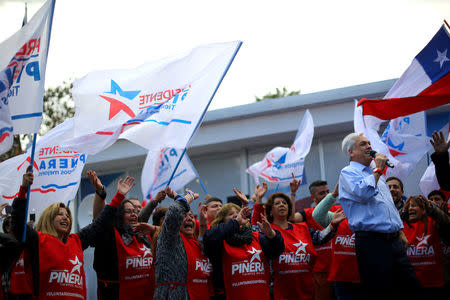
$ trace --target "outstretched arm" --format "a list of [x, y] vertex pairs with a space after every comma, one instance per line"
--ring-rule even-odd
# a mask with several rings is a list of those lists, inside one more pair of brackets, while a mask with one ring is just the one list
[[95, 220], [98, 216], [105, 206], [106, 193], [103, 185], [97, 175], [95, 171], [89, 170], [87, 174], [92, 186], [94, 187], [95, 191], [93, 206], [93, 219]]
[[95, 246], [97, 242], [101, 240], [102, 235], [108, 230], [110, 230], [113, 228], [116, 211], [119, 206], [127, 194], [135, 184], [135, 178], [128, 176], [124, 180], [120, 179], [117, 185], [117, 192], [111, 201], [111, 203], [104, 208], [94, 222], [83, 228], [77, 233], [80, 239], [82, 246], [83, 250], [90, 246]]
[[450, 171], [449, 154], [448, 150], [450, 146], [450, 138], [448, 142], [445, 141], [443, 133], [440, 130], [439, 134], [435, 131], [432, 136], [432, 140], [429, 141], [433, 146], [435, 152], [430, 156], [435, 166], [436, 175], [439, 185], [443, 190], [450, 191]]
[[138, 217], [138, 221], [141, 222], [148, 222], [149, 219], [153, 211], [158, 205], [160, 203], [165, 199], [166, 195], [166, 194], [165, 190], [162, 190], [158, 192], [156, 196], [147, 203], [140, 213]]

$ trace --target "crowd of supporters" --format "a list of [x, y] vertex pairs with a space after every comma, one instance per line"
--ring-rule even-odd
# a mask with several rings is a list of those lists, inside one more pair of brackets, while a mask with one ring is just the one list
[[[94, 221], [76, 233], [71, 233], [73, 221], [70, 209], [62, 203], [53, 204], [43, 211], [36, 225], [32, 223], [24, 227], [27, 187], [33, 183], [33, 174], [29, 171], [23, 175], [23, 181], [18, 196], [13, 202], [11, 215], [4, 215], [3, 231], [0, 235], [0, 269], [2, 281], [0, 299], [86, 299], [86, 281], [83, 264], [83, 251], [88, 247], [95, 247], [94, 268], [97, 273], [97, 299], [256, 299], [371, 299], [363, 282], [360, 254], [355, 246], [355, 233], [339, 201], [341, 188], [337, 183], [331, 194], [326, 181], [319, 180], [310, 184], [309, 189], [314, 207], [295, 212], [295, 199], [300, 183], [294, 176], [290, 184], [290, 196], [280, 192], [267, 195], [267, 183], [258, 184], [249, 200], [238, 188], [233, 190], [242, 205], [223, 203], [221, 199], [208, 196], [198, 208], [198, 216], [194, 216], [190, 206], [199, 195], [186, 188], [185, 195], [179, 195], [169, 187], [161, 191], [143, 208], [138, 199], [125, 198], [136, 182], [130, 177], [118, 181], [116, 193], [107, 206], [104, 187], [94, 171], [89, 171], [88, 176], [96, 192], [94, 202]], [[431, 157], [436, 167], [436, 175], [441, 188], [426, 195], [405, 195], [402, 180], [393, 176], [385, 180], [396, 213], [404, 225], [399, 235], [381, 234], [375, 237], [399, 240], [418, 281], [416, 288], [420, 290], [415, 296], [425, 299], [447, 299], [450, 294], [450, 220], [448, 200], [450, 189], [449, 143], [445, 142], [442, 134], [434, 133], [432, 143], [435, 150]], [[402, 278], [393, 276], [389, 283], [398, 290], [397, 299], [408, 286], [401, 286]], [[173, 199], [169, 207], [158, 206], [167, 197]], [[365, 237], [365, 232], [358, 232], [360, 240]], [[376, 264], [391, 264], [377, 259]], [[25, 230], [27, 239], [21, 241]], [[381, 215], [379, 219], [393, 216]], [[254, 202], [252, 210], [249, 202]], [[152, 215], [152, 224], [148, 223]]]

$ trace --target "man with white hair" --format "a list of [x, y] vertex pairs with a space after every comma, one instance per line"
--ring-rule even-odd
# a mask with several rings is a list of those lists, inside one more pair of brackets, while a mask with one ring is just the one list
[[361, 133], [353, 133], [346, 136], [342, 143], [342, 151], [350, 156], [350, 164], [341, 171], [339, 181], [339, 200], [346, 215], [351, 229], [355, 234], [355, 247], [361, 280], [367, 299], [398, 299], [399, 295], [405, 299], [421, 299], [420, 285], [406, 254], [403, 230], [403, 225], [394, 203], [388, 186], [382, 175], [388, 159], [385, 155], [378, 153], [374, 160], [375, 168], [370, 167], [373, 159], [370, 154], [372, 149], [369, 140]]

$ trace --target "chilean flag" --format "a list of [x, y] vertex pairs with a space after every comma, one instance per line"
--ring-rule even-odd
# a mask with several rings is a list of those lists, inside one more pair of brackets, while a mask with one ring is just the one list
[[378, 128], [382, 120], [391, 120], [403, 116], [409, 115], [432, 108], [450, 103], [450, 42], [449, 25], [445, 22], [440, 29], [432, 39], [418, 55], [414, 59], [409, 67], [391, 89], [383, 99], [361, 99], [358, 104], [363, 106], [363, 113], [366, 126], [373, 128]]

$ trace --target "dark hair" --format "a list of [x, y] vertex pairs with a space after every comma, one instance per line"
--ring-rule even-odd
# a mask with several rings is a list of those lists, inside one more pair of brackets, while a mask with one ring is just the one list
[[7, 230], [7, 228], [8, 226], [11, 231], [11, 216], [8, 216], [3, 220], [2, 227], [4, 233], [8, 233]]
[[153, 225], [158, 226], [160, 226], [160, 222], [162, 218], [164, 218], [168, 210], [168, 207], [160, 207], [155, 209], [153, 214], [152, 221]]
[[221, 202], [219, 203], [223, 204], [223, 201], [220, 199], [216, 197], [212, 197], [208, 198], [206, 201], [205, 199], [204, 205], [207, 205], [212, 202]]
[[433, 191], [429, 193], [427, 197], [428, 199], [432, 196], [436, 195], [440, 196], [443, 200], [445, 202], [447, 200], [445, 194], [438, 190], [433, 190]]
[[403, 183], [399, 178], [392, 176], [386, 179], [386, 183], [389, 181], [393, 180], [397, 180], [399, 182], [401, 190], [403, 191], [404, 190]]
[[428, 232], [428, 221], [426, 209], [424, 204], [419, 196], [411, 196], [410, 201], [410, 202], [407, 207], [405, 207], [406, 216], [406, 220], [405, 220], [409, 227], [413, 227], [412, 226], [409, 221], [409, 208], [412, 202], [413, 202], [422, 209], [423, 213], [422, 218], [423, 223], [424, 221], [424, 234], [425, 236]]
[[125, 209], [124, 207], [126, 203], [128, 203], [134, 207], [134, 206], [130, 200], [126, 199], [122, 201], [118, 208], [116, 213], [115, 224], [116, 229], [121, 233], [122, 233], [124, 224], [123, 222], [123, 218], [125, 214]]
[[313, 188], [315, 188], [321, 186], [327, 185], [327, 181], [322, 180], [318, 180], [313, 182], [309, 185], [309, 190], [312, 195], [313, 192]]
[[287, 202], [288, 206], [288, 219], [291, 214], [293, 210], [293, 207], [289, 197], [285, 194], [281, 192], [277, 192], [270, 195], [267, 201], [264, 206], [265, 206], [265, 210], [267, 219], [271, 224], [273, 221], [273, 216], [271, 215], [271, 211], [274, 204], [274, 200], [277, 198], [281, 198], [285, 200]]

